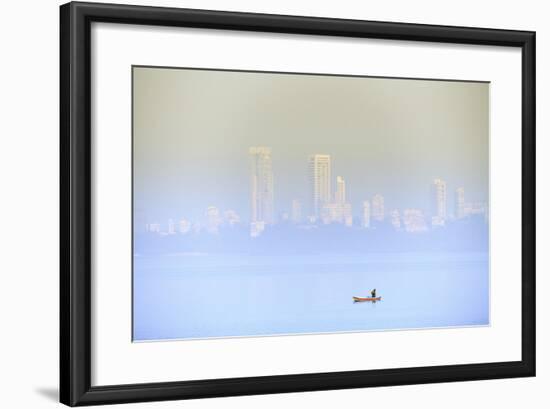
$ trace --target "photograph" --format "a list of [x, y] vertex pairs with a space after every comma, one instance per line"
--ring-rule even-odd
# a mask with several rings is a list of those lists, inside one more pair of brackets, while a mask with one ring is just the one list
[[550, 33], [546, 3], [528, 0], [515, 4], [494, 1], [445, 4], [436, 0], [369, 2], [214, 0], [32, 1], [4, 3], [1, 142], [2, 290], [1, 407], [9, 409], [55, 409], [66, 407], [149, 409], [328, 409], [376, 406], [385, 409], [540, 409], [548, 405], [550, 324], [550, 297], [541, 296], [550, 285], [550, 215], [550, 160], [544, 160], [550, 151], [550, 78]]
[[334, 74], [253, 71], [132, 65], [132, 342], [335, 333], [490, 326], [490, 82], [416, 78], [369, 77]]

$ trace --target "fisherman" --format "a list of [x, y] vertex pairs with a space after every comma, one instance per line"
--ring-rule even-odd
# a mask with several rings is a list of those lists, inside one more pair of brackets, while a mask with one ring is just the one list
[[376, 289], [373, 289], [371, 292], [371, 296], [372, 298], [376, 298]]

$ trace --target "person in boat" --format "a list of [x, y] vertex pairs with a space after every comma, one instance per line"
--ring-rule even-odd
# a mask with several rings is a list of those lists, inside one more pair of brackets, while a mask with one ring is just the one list
[[371, 292], [371, 296], [372, 298], [376, 298], [376, 289], [373, 289]]

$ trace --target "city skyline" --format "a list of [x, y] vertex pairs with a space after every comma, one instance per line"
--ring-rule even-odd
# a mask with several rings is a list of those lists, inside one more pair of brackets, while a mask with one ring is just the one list
[[255, 237], [260, 234], [264, 230], [266, 225], [275, 223], [274, 210], [274, 197], [273, 174], [271, 156], [271, 148], [267, 147], [250, 147], [249, 152], [251, 161], [250, 174], [250, 214], [251, 236]]
[[134, 165], [134, 211], [141, 220], [166, 220], [182, 214], [191, 219], [202, 219], [206, 206], [215, 204], [232, 209], [246, 219], [249, 207], [250, 147], [259, 146], [271, 147], [275, 186], [285, 186], [284, 190], [278, 189], [272, 200], [277, 218], [282, 210], [291, 213], [290, 204], [294, 199], [300, 200], [304, 218], [311, 204], [310, 193], [302, 190], [309, 183], [311, 154], [331, 154], [331, 185], [336, 183], [335, 176], [343, 176], [346, 184], [346, 198], [353, 206], [354, 217], [359, 215], [362, 201], [382, 191], [387, 207], [406, 202], [412, 208], [427, 207], [429, 184], [437, 176], [447, 181], [450, 197], [455, 187], [466, 186], [470, 197], [487, 202], [489, 181], [488, 164], [488, 84], [395, 79], [353, 78], [278, 74], [173, 70], [157, 68], [135, 68]]
[[[275, 190], [272, 163], [272, 148], [264, 146], [258, 146], [247, 149], [250, 156], [250, 206], [248, 219], [243, 219], [235, 210], [225, 208], [222, 214], [219, 206], [209, 205], [206, 209], [204, 223], [181, 218], [176, 224], [172, 218], [168, 220], [166, 234], [185, 233], [192, 231], [199, 232], [203, 229], [210, 233], [219, 233], [219, 227], [227, 223], [231, 226], [244, 222], [250, 223], [250, 237], [257, 238], [271, 225], [283, 222], [290, 222], [296, 224], [329, 224], [338, 223], [350, 227], [357, 225], [365, 229], [371, 229], [375, 223], [389, 222], [395, 230], [404, 230], [408, 232], [423, 232], [433, 228], [444, 227], [446, 222], [458, 220], [474, 215], [483, 215], [486, 222], [488, 217], [488, 204], [480, 201], [465, 202], [465, 188], [461, 185], [454, 190], [454, 201], [448, 201], [446, 181], [441, 178], [434, 178], [430, 184], [429, 195], [429, 209], [415, 208], [402, 204], [386, 209], [384, 195], [378, 192], [370, 198], [363, 198], [359, 212], [360, 216], [353, 212], [354, 206], [347, 201], [345, 177], [336, 174], [334, 185], [332, 174], [332, 159], [330, 154], [313, 154], [308, 156], [308, 187], [302, 191], [308, 191], [310, 206], [305, 215], [301, 199], [293, 199], [288, 207], [279, 211], [279, 217], [275, 216], [274, 198]], [[161, 224], [157, 222], [148, 223], [145, 228], [147, 232], [162, 233]]]

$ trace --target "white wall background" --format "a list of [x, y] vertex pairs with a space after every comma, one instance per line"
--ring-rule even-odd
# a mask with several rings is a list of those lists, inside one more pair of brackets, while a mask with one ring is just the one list
[[[8, 408], [47, 408], [57, 406], [58, 360], [58, 38], [59, 33], [58, 0], [3, 3], [1, 20], [0, 109], [0, 268], [0, 406]], [[550, 384], [550, 331], [548, 321], [550, 300], [548, 296], [550, 260], [546, 248], [550, 242], [545, 229], [550, 227], [548, 213], [543, 210], [550, 205], [550, 186], [542, 175], [550, 173], [550, 162], [544, 162], [545, 153], [550, 153], [550, 142], [545, 137], [550, 131], [550, 121], [544, 114], [550, 111], [550, 81], [544, 73], [550, 72], [550, 29], [545, 2], [532, 0], [514, 1], [483, 1], [467, 0], [448, 2], [434, 0], [340, 1], [276, 0], [265, 1], [239, 0], [135, 1], [130, 3], [213, 9], [405, 22], [537, 30], [538, 201], [538, 303], [538, 377], [534, 378], [337, 391], [185, 401], [186, 408], [223, 408], [336, 407], [355, 404], [387, 407], [461, 408], [465, 406], [511, 408], [546, 408], [549, 400], [545, 386]], [[183, 402], [160, 402], [124, 406], [164, 408], [179, 407]]]

